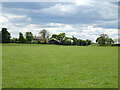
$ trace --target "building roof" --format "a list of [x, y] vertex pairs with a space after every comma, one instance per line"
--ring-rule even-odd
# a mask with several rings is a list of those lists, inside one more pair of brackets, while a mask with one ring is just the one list
[[37, 36], [33, 37], [33, 40], [37, 40], [42, 41], [44, 40], [44, 38], [40, 36]]
[[49, 43], [54, 44], [60, 44], [62, 43], [58, 40], [56, 39], [53, 39], [49, 40]]
[[56, 41], [60, 43], [62, 43], [58, 40], [56, 39], [52, 39], [48, 41]]

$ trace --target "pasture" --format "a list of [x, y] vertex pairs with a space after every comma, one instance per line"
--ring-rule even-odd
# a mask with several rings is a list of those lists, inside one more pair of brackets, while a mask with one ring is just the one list
[[3, 44], [2, 49], [2, 87], [5, 88], [117, 88], [118, 86], [118, 47], [104, 47], [76, 46], [69, 46], [49, 45], [29, 44]]

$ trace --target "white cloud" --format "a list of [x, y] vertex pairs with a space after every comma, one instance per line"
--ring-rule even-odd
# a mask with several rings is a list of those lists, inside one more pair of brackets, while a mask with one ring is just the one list
[[[74, 2], [76, 0], [58, 0], [60, 1], [56, 0], [25, 0], [27, 1], [23, 0], [16, 0], [18, 1], [14, 0], [3, 0], [1, 1], [8, 2]], [[110, 1], [106, 0], [98, 0], [100, 1], [96, 0], [89, 0], [89, 1], [104, 2], [119, 2], [119, 0], [108, 0]], [[88, 0], [84, 0], [84, 1], [88, 1]]]
[[85, 39], [89, 39], [95, 42], [96, 39], [98, 39], [96, 38], [100, 36], [100, 34], [104, 34], [102, 33], [107, 34], [112, 38], [114, 38], [114, 39], [118, 37], [117, 33], [118, 35], [118, 30], [116, 29], [109, 29], [93, 26], [95, 25], [78, 25], [80, 24], [76, 25], [63, 24], [59, 23], [49, 23], [45, 25], [45, 26], [49, 25], [47, 26], [51, 26], [53, 27], [45, 28], [46, 29], [50, 32], [52, 33], [50, 34], [55, 34], [53, 33], [58, 34], [64, 32], [68, 35], [66, 36], [72, 37], [70, 36], [74, 36], [78, 38]]
[[27, 15], [17, 15], [8, 13], [4, 13], [2, 14], [4, 18], [5, 16], [9, 21], [14, 22], [20, 21], [24, 22], [25, 21], [30, 22], [31, 20], [31, 18], [26, 16]]
[[2, 16], [0, 16], [1, 24], [0, 25], [1, 29], [3, 27], [12, 27], [13, 26], [12, 23], [10, 23], [8, 19], [6, 17]]
[[[38, 32], [43, 29], [43, 28], [48, 30], [51, 34], [55, 34], [53, 33], [58, 34], [64, 32], [68, 35], [66, 36], [72, 37], [70, 36], [74, 36], [78, 38], [85, 39], [89, 39], [94, 41], [95, 43], [96, 38], [102, 33], [108, 34], [111, 37], [115, 39], [116, 37], [117, 39], [117, 33], [118, 33], [117, 29], [107, 29], [99, 27], [95, 27], [94, 25], [81, 24], [73, 25], [68, 24], [56, 23], [48, 23], [44, 25], [43, 25], [27, 24], [26, 26], [22, 27], [17, 27], [12, 23], [7, 18], [2, 16], [1, 18], [0, 16], [0, 18], [5, 26], [4, 27], [8, 27], [8, 31], [10, 31], [11, 32], [13, 37], [18, 37], [19, 32], [21, 32], [25, 34], [25, 32], [29, 31], [33, 33], [34, 35], [38, 35]], [[46, 27], [46, 28], [43, 27], [47, 26]], [[2, 29], [2, 26], [0, 26], [1, 27]], [[20, 24], [19, 22], [18, 24]], [[48, 25], [48, 29], [47, 27]], [[52, 27], [49, 27], [50, 26]]]
[[[102, 7], [100, 8], [101, 7], [98, 8], [99, 12], [104, 18], [109, 19], [111, 18], [112, 19], [116, 18], [117, 20], [118, 12], [118, 5], [116, 5], [109, 3], [102, 3], [102, 5], [100, 5], [100, 2], [97, 7], [100, 6]], [[100, 10], [99, 11], [99, 9], [100, 9]]]
[[76, 13], [76, 7], [72, 5], [65, 5], [61, 4], [57, 4], [49, 8], [45, 8], [41, 10], [40, 11], [44, 13], [47, 13], [53, 15], [58, 15], [56, 16], [61, 15], [72, 14]]
[[2, 22], [9, 22], [8, 19], [2, 16], [0, 16], [1, 23]]
[[[16, 23], [11, 22], [14, 20], [16, 21], [17, 20], [22, 20], [26, 19], [29, 20], [29, 17], [28, 17], [24, 15], [19, 15], [9, 14], [5, 14], [2, 16], [0, 16], [1, 24], [0, 23], [0, 28], [6, 27], [7, 29], [8, 27], [8, 30], [11, 34], [13, 37], [18, 37], [19, 32], [24, 32], [28, 30], [27, 28], [23, 27], [22, 28], [22, 24], [25, 22], [21, 23], [18, 22]], [[16, 26], [20, 26], [21, 27], [16, 27]]]
[[83, 5], [81, 6], [87, 6], [85, 5], [90, 6], [92, 5], [90, 4], [94, 1], [86, 0], [74, 0], [73, 4], [74, 2], [75, 4], [75, 5], [79, 6]]
[[118, 20], [113, 20], [111, 21], [96, 21], [96, 25], [99, 25], [104, 27], [104, 26], [108, 27], [112, 26], [117, 28], [118, 26]]
[[[7, 27], [9, 32], [11, 32], [13, 37], [18, 37], [19, 32], [21, 32], [25, 34], [25, 32], [29, 31], [33, 32], [34, 35], [38, 35], [38, 32], [43, 29], [43, 28], [48, 30], [51, 34], [58, 34], [64, 32], [69, 36], [69, 37], [74, 36], [78, 38], [85, 39], [90, 39], [94, 41], [95, 43], [96, 38], [102, 33], [108, 34], [110, 37], [114, 38], [114, 39], [118, 37], [118, 30], [114, 28], [109, 28], [110, 25], [114, 25], [113, 26], [117, 24], [117, 17], [116, 19], [117, 14], [116, 10], [117, 6], [114, 5], [109, 3], [102, 3], [92, 2], [90, 3], [82, 1], [78, 3], [77, 4], [78, 0], [76, 3], [68, 5], [62, 4], [57, 4], [49, 8], [46, 8], [38, 10], [32, 10], [20, 9], [20, 11], [29, 12], [29, 13], [25, 14], [25, 13], [21, 15], [17, 15], [8, 13], [3, 13], [3, 16], [0, 16], [0, 20], [2, 20], [2, 25], [0, 25], [0, 28], [5, 27]], [[81, 19], [80, 22], [81, 24], [78, 23], [72, 24], [61, 22], [62, 23], [57, 23], [57, 19], [56, 18], [56, 22], [45, 22], [41, 24], [42, 21], [33, 21], [37, 23], [37, 24], [30, 23], [33, 19], [33, 17], [27, 17], [30, 15], [26, 15], [30, 13], [31, 11], [32, 13], [31, 15], [38, 13], [44, 14], [44, 12], [47, 17], [47, 15], [60, 16], [66, 16], [63, 18], [67, 18], [68, 15], [70, 15], [74, 17], [74, 18], [79, 17], [82, 15], [84, 16], [84, 14], [88, 16], [92, 16], [93, 19], [97, 17], [103, 17], [100, 21], [96, 19], [96, 22], [90, 23], [88, 24], [82, 23]], [[106, 22], [103, 18], [108, 19], [114, 19], [112, 20], [106, 20]], [[39, 18], [35, 18], [37, 19], [41, 18], [40, 16]], [[48, 18], [43, 18], [44, 20]], [[76, 22], [74, 21], [70, 20], [72, 21], [70, 22]], [[98, 14], [95, 13], [97, 12]], [[82, 18], [85, 19], [87, 18]], [[107, 27], [104, 27], [105, 26]]]

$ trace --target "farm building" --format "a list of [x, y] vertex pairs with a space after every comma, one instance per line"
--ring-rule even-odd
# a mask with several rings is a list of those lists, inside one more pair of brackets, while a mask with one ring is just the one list
[[61, 44], [61, 42], [55, 39], [52, 39], [48, 41], [50, 44]]
[[39, 36], [35, 36], [34, 38], [33, 36], [33, 40], [40, 41], [44, 41], [43, 37]]

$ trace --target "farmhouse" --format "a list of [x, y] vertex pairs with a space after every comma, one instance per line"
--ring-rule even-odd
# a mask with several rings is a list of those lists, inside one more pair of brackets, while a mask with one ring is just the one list
[[44, 41], [43, 37], [39, 36], [35, 36], [34, 38], [33, 36], [33, 40], [40, 41]]

